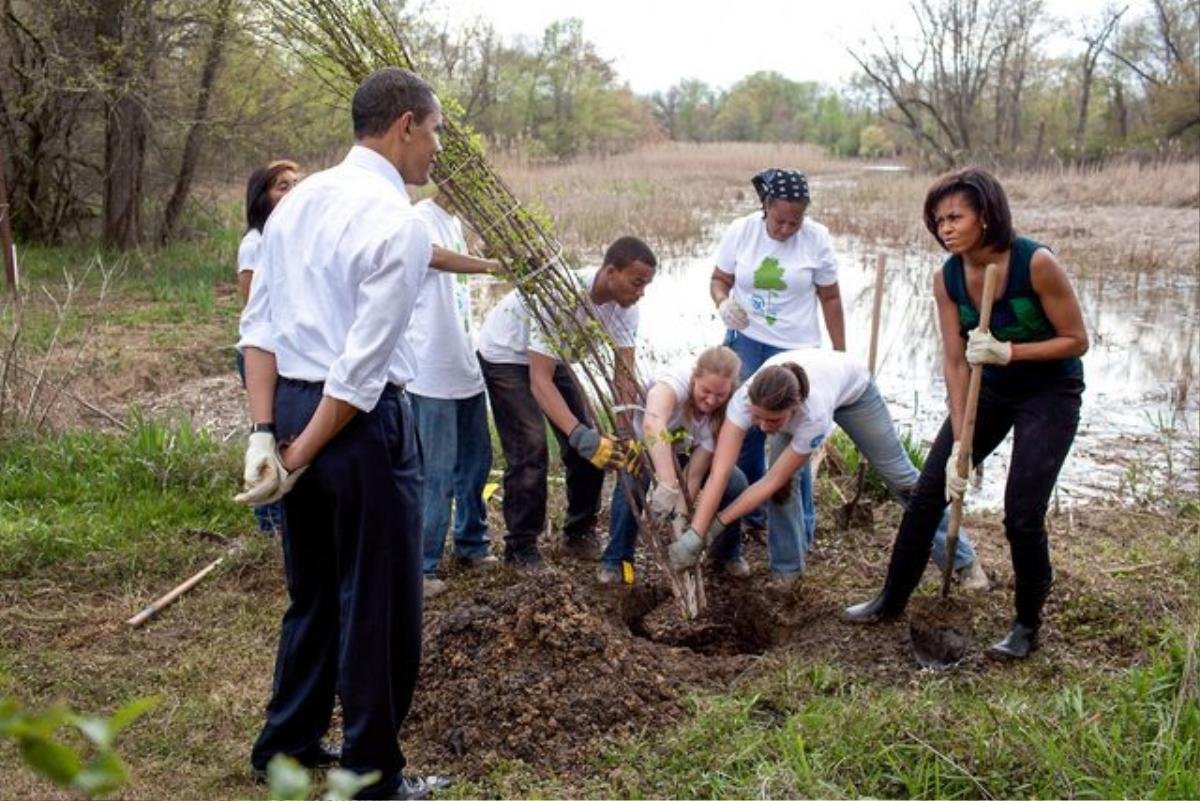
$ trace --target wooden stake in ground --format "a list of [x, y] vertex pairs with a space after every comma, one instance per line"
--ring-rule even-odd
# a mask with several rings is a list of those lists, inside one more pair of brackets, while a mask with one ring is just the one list
[[[882, 253], [877, 254], [871, 327], [869, 343], [868, 364], [870, 375], [874, 377], [876, 368], [878, 337], [883, 296], [886, 256]], [[856, 479], [856, 488], [853, 497], [844, 506], [840, 514], [844, 520], [843, 529], [848, 530], [851, 526], [855, 510], [863, 492], [865, 484], [866, 463], [861, 454]], [[815, 471], [813, 479], [815, 483]]]
[[[984, 365], [971, 365], [971, 369], [962, 427], [959, 438], [960, 448], [956, 469], [958, 475], [967, 475], [970, 471], [973, 436]], [[952, 502], [950, 519], [946, 539], [946, 557], [943, 570], [941, 594], [944, 599], [949, 596], [954, 560], [963, 512], [963, 500], [960, 496]], [[997, 277], [995, 264], [990, 264], [986, 266], [980, 311], [979, 330], [986, 332], [989, 328]]]
[[125, 622], [133, 628], [139, 627], [173, 602], [197, 584], [224, 561], [224, 557], [219, 557], [204, 568], [147, 606]]

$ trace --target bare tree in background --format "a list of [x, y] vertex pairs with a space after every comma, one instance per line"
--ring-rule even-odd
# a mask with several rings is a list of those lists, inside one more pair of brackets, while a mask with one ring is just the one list
[[232, 8], [232, 0], [218, 0], [214, 12], [211, 36], [205, 56], [199, 84], [194, 113], [187, 135], [177, 177], [170, 197], [165, 207], [158, 238], [160, 243], [166, 243], [174, 237], [194, 179], [209, 122], [208, 116], [211, 97], [227, 39]]
[[153, 0], [100, 0], [95, 5], [97, 61], [101, 66], [107, 79], [105, 98], [106, 123], [104, 152], [103, 239], [107, 244], [124, 249], [140, 244], [143, 239], [142, 208], [147, 140], [151, 122], [146, 105], [157, 52], [154, 36]]
[[1024, 4], [1030, 16], [1022, 27], [1011, 24], [1008, 4], [993, 0], [919, 0], [910, 5], [920, 33], [917, 41], [908, 46], [895, 37], [889, 41], [877, 34], [877, 49], [870, 54], [863, 48], [848, 51], [870, 79], [886, 93], [894, 107], [886, 112], [887, 120], [906, 129], [928, 159], [948, 168], [978, 152], [985, 139], [985, 119], [980, 103], [986, 90], [995, 80], [995, 67], [1001, 58], [1035, 21], [1041, 5], [1034, 3]]
[[1126, 11], [1127, 7], [1116, 10], [1110, 7], [1101, 16], [1099, 22], [1085, 31], [1082, 38], [1086, 48], [1081, 58], [1080, 95], [1078, 113], [1074, 133], [1073, 147], [1076, 158], [1082, 158], [1085, 146], [1085, 138], [1093, 83], [1097, 64], [1104, 51], [1105, 44], [1116, 29], [1120, 19]]

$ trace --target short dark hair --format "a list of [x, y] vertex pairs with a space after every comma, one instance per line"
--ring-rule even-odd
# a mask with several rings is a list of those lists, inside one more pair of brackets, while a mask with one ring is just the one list
[[294, 172], [300, 171], [298, 164], [289, 160], [277, 160], [253, 171], [247, 181], [246, 194], [246, 212], [247, 230], [256, 230], [261, 232], [274, 206], [269, 193], [276, 178], [283, 172], [290, 170]]
[[1009, 249], [1015, 239], [1010, 210], [1005, 191], [998, 180], [988, 172], [978, 167], [967, 167], [944, 175], [937, 179], [927, 192], [923, 211], [925, 225], [941, 246], [945, 248], [937, 229], [936, 210], [939, 203], [948, 196], [961, 193], [971, 207], [980, 217], [985, 229], [983, 242], [984, 246], [1001, 251]]
[[399, 116], [409, 111], [413, 112], [415, 121], [419, 123], [437, 107], [433, 87], [421, 77], [407, 70], [396, 67], [386, 67], [374, 71], [359, 85], [352, 99], [352, 116], [355, 139], [383, 135]]
[[606, 265], [611, 264], [619, 269], [626, 267], [634, 261], [639, 261], [653, 268], [657, 268], [657, 258], [648, 245], [638, 238], [631, 236], [623, 236], [614, 241], [605, 252], [603, 263]]

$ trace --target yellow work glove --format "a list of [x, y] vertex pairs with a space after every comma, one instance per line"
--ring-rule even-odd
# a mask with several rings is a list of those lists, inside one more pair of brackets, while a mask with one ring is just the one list
[[568, 443], [578, 453], [598, 468], [608, 470], [620, 469], [627, 463], [624, 448], [619, 441], [607, 436], [580, 422], [569, 434]]

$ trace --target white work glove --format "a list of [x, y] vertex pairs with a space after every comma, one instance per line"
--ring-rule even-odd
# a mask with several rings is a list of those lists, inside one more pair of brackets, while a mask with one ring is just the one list
[[681, 538], [672, 543], [668, 550], [669, 564], [672, 571], [681, 572], [694, 566], [698, 561], [705, 548], [705, 543], [699, 534], [692, 528], [688, 528]]
[[661, 521], [668, 519], [673, 514], [678, 512], [681, 505], [682, 495], [678, 487], [671, 487], [659, 482], [652, 490], [648, 499], [648, 505], [651, 516], [656, 520]]
[[997, 340], [990, 332], [976, 328], [969, 332], [966, 350], [966, 358], [969, 364], [974, 365], [982, 364], [999, 365], [1006, 365], [1012, 360], [1012, 343]]
[[717, 307], [718, 314], [726, 327], [733, 330], [744, 330], [750, 323], [748, 312], [730, 295], [725, 298]]
[[250, 434], [245, 457], [245, 462], [243, 478], [244, 488], [242, 492], [235, 496], [234, 501], [252, 506], [259, 506], [276, 502], [293, 487], [296, 481], [306, 468], [302, 467], [289, 473], [284, 467], [280, 459], [274, 435], [268, 432], [258, 432]]
[[968, 480], [972, 467], [969, 459], [967, 473], [960, 475], [956, 472], [960, 450], [960, 442], [955, 441], [945, 468], [945, 496], [947, 503], [963, 499], [968, 485]]

